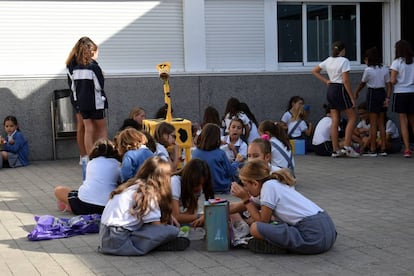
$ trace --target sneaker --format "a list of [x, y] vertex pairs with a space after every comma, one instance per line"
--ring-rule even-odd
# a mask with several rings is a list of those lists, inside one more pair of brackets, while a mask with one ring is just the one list
[[411, 151], [409, 150], [405, 150], [404, 153], [404, 157], [407, 158], [411, 158]]
[[154, 249], [154, 250], [159, 251], [182, 251], [186, 249], [190, 244], [190, 240], [188, 238], [182, 237], [177, 237], [172, 240], [161, 245]]
[[378, 154], [379, 156], [386, 157], [388, 155], [386, 151], [385, 150], [381, 150]]
[[266, 241], [264, 240], [253, 239], [249, 240], [248, 245], [249, 250], [255, 253], [270, 254], [286, 254], [287, 250], [283, 248], [281, 248]]
[[87, 155], [83, 156], [80, 156], [79, 165], [81, 165], [82, 167], [83, 163], [87, 164], [89, 161], [89, 156]]
[[365, 153], [364, 152], [363, 156], [372, 157], [376, 157], [379, 155], [374, 151], [369, 151]]
[[345, 155], [345, 153], [341, 150], [336, 151], [332, 152], [331, 156], [334, 158], [339, 157], [341, 157]]
[[205, 238], [206, 233], [203, 227], [197, 227], [195, 228], [191, 227], [188, 238], [190, 241], [193, 240], [201, 240]]
[[341, 151], [343, 152], [345, 156], [355, 158], [360, 156], [361, 155], [357, 153], [353, 148], [348, 146], [349, 147], [344, 147]]

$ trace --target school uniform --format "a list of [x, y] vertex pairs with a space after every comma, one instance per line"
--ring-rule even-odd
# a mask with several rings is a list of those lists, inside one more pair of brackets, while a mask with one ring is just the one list
[[224, 135], [228, 135], [229, 128], [231, 121], [233, 118], [237, 118], [241, 120], [242, 121], [244, 126], [248, 125], [250, 121], [250, 120], [247, 115], [243, 112], [239, 112], [234, 116], [230, 116], [230, 112], [225, 115], [223, 122], [222, 120], [222, 127], [224, 130]]
[[177, 175], [175, 175], [171, 177], [171, 187], [172, 199], [175, 200], [179, 201], [179, 203], [180, 213], [184, 213], [187, 211], [186, 209], [182, 207], [181, 196], [181, 176]]
[[277, 224], [272, 224], [260, 222], [256, 222], [257, 229], [261, 236], [268, 242], [293, 253], [306, 254], [315, 254], [322, 253], [329, 250], [335, 242], [337, 234], [334, 223], [328, 214], [316, 204], [298, 192], [293, 187], [272, 179], [263, 183], [260, 195], [260, 204], [271, 209], [274, 216], [279, 219]]
[[344, 57], [329, 57], [319, 64], [319, 66], [321, 69], [326, 71], [329, 77], [330, 83], [328, 87], [327, 96], [327, 100], [332, 109], [335, 109], [340, 111], [352, 108], [352, 101], [343, 84], [342, 74], [350, 71], [350, 63], [348, 59]]
[[[278, 139], [275, 137], [271, 137], [270, 141], [272, 145], [271, 154], [271, 164], [282, 168], [289, 168], [292, 170], [294, 169], [295, 163], [293, 155], [291, 151], [292, 150], [287, 149], [283, 143]], [[279, 147], [286, 155], [291, 161], [292, 168], [290, 168], [289, 164], [289, 160], [286, 159], [284, 154], [278, 150], [275, 146], [276, 145], [280, 146]]]
[[153, 156], [153, 152], [150, 151], [147, 147], [143, 145], [139, 149], [131, 150], [128, 151], [124, 154], [121, 165], [121, 173], [120, 171], [121, 182], [125, 182], [129, 179], [135, 176], [141, 166], [144, 162], [144, 161]]
[[282, 115], [281, 120], [283, 122], [287, 124], [289, 124], [287, 123], [291, 120], [292, 116], [292, 114], [289, 110], [287, 111]]
[[[223, 140], [226, 144], [221, 146], [220, 148], [225, 152], [230, 162], [233, 162], [236, 158], [236, 156], [233, 151], [229, 149], [228, 144], [232, 144], [231, 143], [229, 135], [222, 137], [222, 142]], [[240, 138], [234, 143], [234, 147], [236, 148], [237, 153], [241, 155], [246, 159], [247, 157], [247, 144]]]
[[207, 162], [211, 171], [213, 186], [214, 193], [222, 193], [227, 194], [230, 192], [230, 188], [233, 177], [236, 177], [238, 173], [238, 167], [239, 163], [236, 161], [232, 163], [229, 161], [224, 151], [218, 148], [210, 151], [201, 150], [197, 148], [192, 152], [192, 158], [198, 158]]
[[365, 69], [361, 81], [367, 85], [368, 89], [366, 99], [367, 112], [373, 113], [377, 113], [386, 112], [387, 108], [383, 106], [386, 98], [386, 83], [390, 81], [389, 69], [385, 67], [381, 66], [382, 67], [376, 66], [370, 66]]
[[169, 161], [169, 154], [165, 146], [159, 143], [156, 143], [156, 151], [154, 152], [154, 156], [158, 156], [165, 161]]
[[[29, 165], [29, 161], [28, 157], [29, 153], [28, 144], [27, 140], [21, 132], [16, 129], [12, 134], [5, 137], [6, 143], [0, 147], [0, 151], [4, 151], [7, 152], [7, 159], [9, 167], [13, 168], [18, 167], [25, 166]], [[0, 153], [0, 169], [3, 168], [3, 159]], [[14, 143], [10, 144], [8, 140], [13, 139]]]
[[68, 195], [69, 204], [73, 213], [77, 215], [88, 214], [101, 214], [105, 206], [109, 199], [110, 193], [117, 187], [120, 177], [120, 165], [119, 161], [113, 158], [108, 158], [101, 156], [95, 158], [88, 162], [86, 169], [86, 177], [82, 185], [76, 190], [71, 191]]
[[260, 133], [259, 135], [258, 129], [256, 125], [251, 119], [249, 123], [250, 129], [249, 135], [247, 139], [247, 144], [251, 143], [254, 140], [258, 138], [260, 138]]
[[139, 184], [136, 184], [129, 187], [121, 193], [114, 196], [106, 205], [102, 215], [99, 236], [100, 245], [98, 250], [102, 253], [116, 255], [144, 255], [159, 246], [177, 237], [179, 230], [176, 226], [161, 224], [152, 224], [150, 223], [160, 221], [161, 213], [158, 203], [155, 198], [152, 199], [144, 216], [139, 218], [135, 215], [131, 214], [131, 210], [135, 204], [136, 192]]
[[104, 116], [104, 111], [108, 106], [108, 102], [104, 90], [104, 77], [101, 69], [96, 61], [92, 59], [92, 62], [86, 66], [77, 64], [73, 68], [71, 78], [72, 76], [71, 90], [74, 91], [73, 96], [73, 100], [81, 113], [83, 118], [97, 119], [103, 119], [100, 117]]
[[316, 154], [322, 156], [331, 156], [332, 150], [333, 152], [333, 147], [330, 135], [330, 131], [332, 122], [332, 118], [329, 116], [325, 116], [316, 125], [312, 141], [313, 149], [315, 153]]
[[[179, 203], [179, 209], [180, 213], [185, 213], [187, 212], [187, 208], [184, 208], [182, 204], [181, 197], [182, 183], [181, 185], [182, 177], [179, 175], [173, 175], [171, 178], [171, 186], [172, 198], [173, 200], [177, 200]], [[196, 196], [198, 201], [199, 197], [199, 196]]]
[[69, 64], [67, 66], [67, 77], [68, 85], [71, 91], [70, 96], [71, 101], [73, 108], [77, 111], [75, 112], [79, 112], [79, 105], [77, 101], [76, 92], [76, 88], [74, 83], [73, 74], [73, 70], [77, 63], [75, 57], [73, 57]]
[[[289, 138], [294, 139], [304, 139], [305, 137], [304, 132], [309, 128], [304, 120], [294, 121], [290, 120], [288, 123], [288, 132]], [[295, 125], [298, 124], [297, 126]]]
[[398, 128], [395, 123], [391, 120], [388, 120], [386, 123], [386, 134], [391, 136], [391, 140], [389, 142], [391, 145], [390, 150], [389, 148], [390, 153], [397, 153], [401, 151], [401, 145], [402, 147], [401, 139]]
[[407, 114], [414, 113], [414, 63], [410, 64], [406, 64], [403, 58], [397, 58], [391, 63], [390, 69], [398, 72], [397, 77], [397, 81], [394, 85], [392, 111], [398, 113], [405, 113]]

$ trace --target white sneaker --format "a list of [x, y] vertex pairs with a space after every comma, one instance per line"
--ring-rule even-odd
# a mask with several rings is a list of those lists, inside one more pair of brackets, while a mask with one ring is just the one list
[[380, 156], [385, 157], [388, 155], [387, 152], [383, 151], [381, 151], [377, 154]]
[[355, 151], [352, 147], [344, 147], [341, 151], [348, 157], [356, 158], [361, 156], [360, 155], [360, 154]]
[[86, 165], [89, 161], [89, 156], [87, 155], [80, 157], [79, 165], [80, 165], [82, 166], [84, 162], [85, 164]]
[[340, 150], [332, 152], [331, 156], [334, 158], [339, 157], [345, 156], [345, 154], [343, 150]]

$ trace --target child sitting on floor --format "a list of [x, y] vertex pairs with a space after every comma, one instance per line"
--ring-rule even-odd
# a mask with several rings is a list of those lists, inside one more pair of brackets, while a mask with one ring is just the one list
[[121, 185], [111, 193], [110, 199], [105, 208], [101, 218], [101, 223], [99, 236], [100, 244], [98, 251], [105, 254], [120, 255], [144, 255], [153, 250], [174, 251], [186, 249], [189, 245], [190, 241], [186, 238], [182, 237], [177, 237], [179, 230], [175, 225], [169, 225], [173, 222], [172, 211], [172, 199], [170, 179], [171, 175], [171, 167], [168, 161], [163, 160], [159, 157], [155, 156], [146, 160], [134, 178]]
[[[335, 242], [337, 234], [334, 223], [328, 214], [313, 202], [295, 190], [294, 186], [295, 180], [285, 169], [271, 173], [267, 162], [262, 160], [253, 160], [247, 162], [244, 167], [240, 169], [239, 176], [244, 186], [245, 187], [233, 182], [231, 189], [232, 194], [241, 199], [254, 221], [250, 227], [250, 233], [254, 238], [248, 242], [248, 246], [251, 251], [258, 253], [278, 253], [317, 254], [330, 250]], [[260, 196], [260, 212], [256, 205], [250, 198]], [[277, 219], [272, 221], [272, 217]]]
[[3, 125], [7, 136], [4, 138], [0, 136], [0, 169], [4, 167], [7, 168], [13, 168], [18, 167], [25, 166], [29, 165], [28, 154], [28, 143], [25, 137], [20, 131], [18, 123], [16, 117], [12, 116], [7, 116], [4, 120]]
[[92, 214], [101, 214], [109, 198], [109, 194], [116, 188], [119, 182], [120, 170], [119, 156], [114, 144], [109, 139], [99, 139], [95, 143], [89, 156], [89, 161], [87, 164], [86, 169], [85, 180], [78, 190], [73, 190], [72, 188], [64, 186], [57, 186], [54, 192], [58, 202], [58, 208], [63, 211], [72, 211], [75, 215]]

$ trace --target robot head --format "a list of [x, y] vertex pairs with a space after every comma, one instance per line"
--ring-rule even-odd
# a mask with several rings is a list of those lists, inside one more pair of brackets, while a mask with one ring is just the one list
[[170, 62], [166, 62], [162, 63], [158, 63], [156, 67], [159, 73], [160, 78], [164, 81], [167, 81], [169, 77], [170, 73]]

